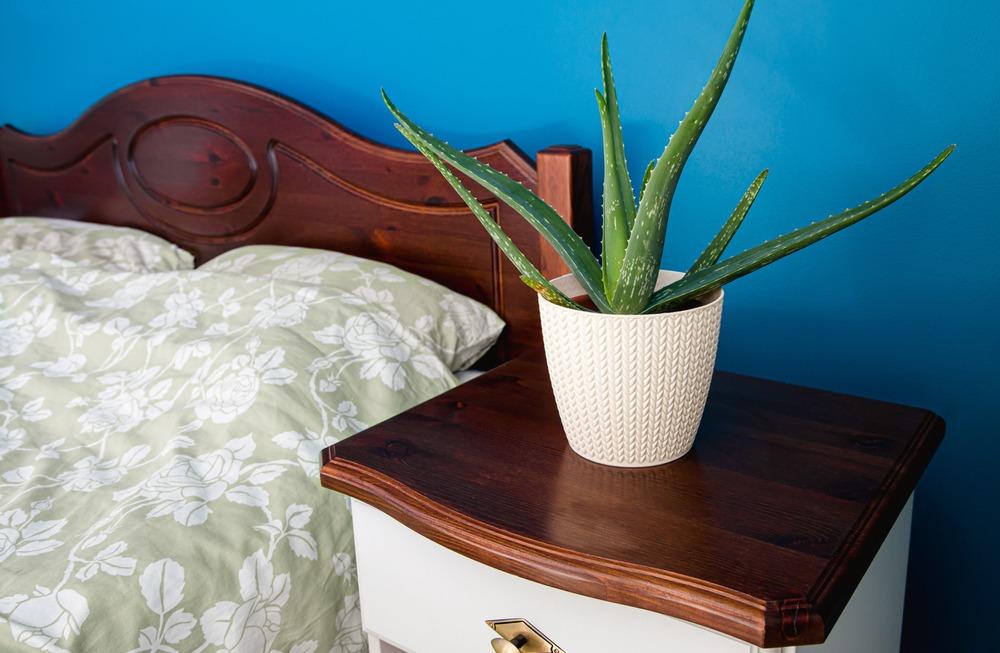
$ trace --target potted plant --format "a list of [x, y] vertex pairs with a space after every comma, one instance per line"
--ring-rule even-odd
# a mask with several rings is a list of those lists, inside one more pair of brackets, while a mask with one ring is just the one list
[[[907, 194], [935, 170], [955, 148], [948, 147], [914, 175], [878, 197], [724, 259], [720, 258], [754, 201], [768, 171], [763, 171], [753, 182], [719, 232], [685, 273], [659, 269], [671, 200], [686, 161], [717, 104], [731, 72], [750, 17], [753, 0], [746, 1], [709, 80], [659, 156], [646, 167], [636, 200], [626, 165], [617, 99], [606, 36], [602, 41], [603, 92], [596, 91], [603, 132], [604, 161], [602, 253], [600, 263], [584, 243], [549, 205], [523, 186], [438, 139], [401, 113], [383, 92], [383, 99], [398, 120], [397, 129], [440, 171], [521, 274], [523, 282], [538, 292], [546, 356], [556, 402], [570, 446], [589, 460], [617, 466], [651, 466], [677, 459], [691, 449], [705, 404], [714, 365], [723, 299], [722, 286], [864, 219]], [[544, 278], [465, 187], [449, 166], [461, 171], [511, 206], [551, 244], [572, 273], [552, 280]]]

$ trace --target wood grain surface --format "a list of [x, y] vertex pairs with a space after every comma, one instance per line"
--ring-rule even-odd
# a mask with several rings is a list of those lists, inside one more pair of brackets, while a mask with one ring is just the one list
[[[428, 161], [415, 151], [404, 151], [371, 141], [294, 101], [254, 85], [214, 77], [175, 76], [150, 79], [122, 88], [100, 101], [64, 131], [48, 136], [28, 135], [8, 125], [0, 129], [0, 214], [55, 217], [133, 227], [159, 235], [194, 253], [199, 263], [232, 248], [250, 244], [278, 244], [329, 249], [383, 261], [428, 278], [493, 307], [507, 323], [507, 330], [490, 360], [504, 360], [540, 340], [535, 292], [525, 287], [465, 205]], [[472, 155], [540, 193], [583, 235], [593, 232], [590, 151], [574, 146], [556, 146], [539, 152], [538, 167], [509, 140], [469, 151]], [[525, 220], [482, 188], [467, 181], [474, 193], [530, 259], [552, 278], [567, 269]]]
[[589, 462], [570, 451], [559, 422], [542, 355], [534, 351], [330, 448], [324, 454], [322, 484], [371, 504], [446, 547], [507, 572], [581, 594], [680, 617], [764, 647], [821, 643], [830, 631], [912, 491], [944, 433], [943, 420], [928, 411], [720, 372], [716, 375], [694, 451], [675, 463], [644, 469], [613, 468]]

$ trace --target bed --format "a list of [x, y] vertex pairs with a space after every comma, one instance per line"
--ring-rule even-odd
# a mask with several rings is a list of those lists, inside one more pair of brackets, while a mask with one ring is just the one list
[[[458, 303], [469, 297], [490, 308], [507, 324], [499, 340], [476, 364], [488, 368], [539, 344], [536, 298], [424, 157], [372, 142], [289, 99], [248, 84], [211, 77], [181, 76], [152, 79], [123, 88], [98, 103], [66, 130], [51, 136], [30, 136], [8, 126], [0, 130], [0, 216], [37, 216], [135, 229], [167, 240], [193, 256], [196, 270], [134, 271], [112, 247], [103, 267], [20, 249], [0, 257], [0, 616], [0, 648], [55, 651], [363, 651], [348, 503], [318, 488], [319, 451], [326, 445], [452, 387], [469, 360], [447, 361], [427, 334], [436, 331], [424, 315], [405, 316], [424, 286], [398, 290], [404, 274], [438, 283]], [[576, 146], [553, 146], [538, 153], [537, 166], [510, 141], [473, 150], [474, 155], [538, 191], [586, 238], [592, 225], [590, 153]], [[551, 278], [565, 272], [558, 259], [511, 210], [479, 189], [481, 201], [527, 255]], [[356, 312], [377, 301], [382, 315], [425, 325], [411, 340], [395, 340]], [[261, 273], [252, 266], [272, 259], [285, 266], [285, 277]], [[328, 255], [304, 254], [251, 246], [289, 246], [328, 250]], [[344, 286], [326, 283], [323, 275], [334, 270], [349, 277]]]

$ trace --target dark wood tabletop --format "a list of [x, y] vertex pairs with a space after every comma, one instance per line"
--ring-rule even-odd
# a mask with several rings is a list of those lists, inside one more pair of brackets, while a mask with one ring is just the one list
[[542, 353], [523, 356], [334, 446], [324, 452], [323, 485], [369, 503], [440, 544], [495, 568], [572, 592], [680, 617], [763, 647], [815, 644], [826, 638], [914, 488], [944, 434], [944, 422], [930, 411], [721, 372], [715, 375], [704, 418], [692, 452], [676, 462], [645, 469], [614, 468], [592, 463], [573, 453], [565, 440], [550, 388]]

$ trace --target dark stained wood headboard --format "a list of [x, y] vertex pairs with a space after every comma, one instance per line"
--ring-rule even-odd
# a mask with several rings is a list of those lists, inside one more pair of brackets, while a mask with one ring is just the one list
[[[375, 143], [296, 102], [256, 86], [215, 77], [175, 76], [151, 79], [125, 87], [100, 101], [63, 132], [47, 136], [27, 135], [7, 125], [0, 130], [0, 215], [49, 216], [135, 227], [163, 237], [194, 253], [199, 262], [245, 244], [280, 244], [330, 249], [383, 261], [434, 280], [492, 306], [509, 325], [493, 360], [503, 360], [540, 341], [536, 300], [454, 192], [421, 155]], [[592, 231], [591, 159], [589, 149], [559, 145], [539, 152], [537, 166], [508, 140], [471, 151], [473, 155], [537, 191], [587, 239]], [[527, 223], [480, 187], [473, 185], [479, 198], [522, 249], [550, 278], [566, 272], [562, 263]]]

